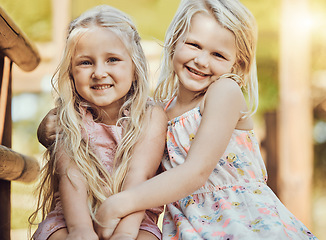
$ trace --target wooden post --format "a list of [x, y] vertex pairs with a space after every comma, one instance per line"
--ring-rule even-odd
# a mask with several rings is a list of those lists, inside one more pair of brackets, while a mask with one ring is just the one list
[[308, 227], [311, 228], [311, 195], [313, 164], [312, 120], [312, 106], [310, 96], [310, 49], [309, 28], [307, 25], [309, 4], [309, 0], [282, 0], [281, 30], [280, 39], [281, 44], [279, 85], [280, 87], [280, 103], [278, 117], [278, 147], [279, 151], [278, 186], [279, 197], [288, 209]]
[[278, 196], [277, 179], [278, 155], [277, 136], [277, 115], [275, 111], [271, 112], [268, 112], [264, 114], [265, 123], [266, 127], [266, 134], [265, 138], [262, 143], [262, 148], [263, 146], [266, 152], [266, 166], [268, 175], [268, 179], [267, 183], [268, 185], [273, 191]]
[[[1, 200], [0, 209], [0, 235], [2, 240], [10, 240], [10, 230], [11, 226], [10, 222], [11, 214], [11, 200], [10, 196], [11, 190], [11, 185], [10, 181], [0, 180], [0, 196]], [[4, 68], [4, 56], [1, 56], [0, 61], [0, 68], [1, 72], [0, 73], [3, 77], [3, 71], [10, 71], [4, 75], [9, 76], [9, 85], [7, 95], [7, 99], [4, 123], [3, 134], [1, 141], [3, 146], [11, 147], [12, 126], [11, 113], [11, 70], [12, 65], [11, 62], [9, 68]], [[0, 89], [2, 84], [3, 79], [1, 76], [0, 83]]]
[[51, 1], [52, 5], [52, 40], [54, 43], [56, 47], [57, 51], [56, 50], [57, 53], [54, 60], [55, 62], [59, 62], [62, 52], [63, 52], [68, 31], [68, 26], [71, 20], [71, 0], [53, 0]]

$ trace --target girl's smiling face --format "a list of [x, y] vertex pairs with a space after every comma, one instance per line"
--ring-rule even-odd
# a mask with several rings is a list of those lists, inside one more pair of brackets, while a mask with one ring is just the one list
[[87, 101], [101, 108], [105, 111], [108, 112], [112, 111], [112, 107], [119, 110], [123, 103], [122, 98], [127, 94], [131, 87], [134, 77], [134, 65], [127, 49], [122, 41], [115, 33], [108, 29], [101, 27], [94, 27], [94, 28], [82, 35], [76, 44], [76, 48], [72, 58], [72, 73], [76, 89], [80, 96]]
[[226, 73], [230, 73], [232, 68], [236, 61], [236, 53], [235, 36], [231, 31], [221, 26], [213, 16], [203, 13], [197, 13], [192, 17], [189, 33], [183, 38], [179, 39], [175, 46], [175, 50], [172, 61], [174, 68], [179, 80], [179, 94], [183, 92], [187, 92], [191, 94], [196, 94], [201, 91], [205, 90], [208, 86], [220, 76]]

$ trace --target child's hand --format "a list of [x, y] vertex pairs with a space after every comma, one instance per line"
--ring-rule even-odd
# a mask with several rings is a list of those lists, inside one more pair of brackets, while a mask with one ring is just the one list
[[109, 240], [121, 219], [118, 215], [114, 206], [111, 201], [111, 197], [104, 201], [97, 211], [97, 212], [95, 217], [99, 223], [94, 222], [94, 227], [97, 234], [100, 239], [101, 240]]
[[57, 109], [55, 108], [51, 110], [48, 113], [41, 122], [38, 128], [37, 132], [37, 136], [39, 141], [43, 146], [47, 148], [53, 144], [55, 142], [56, 138], [56, 131], [58, 127], [57, 124]]
[[99, 238], [96, 233], [95, 233], [93, 229], [91, 229], [83, 227], [78, 227], [78, 228], [71, 230], [69, 230], [69, 233], [66, 239], [67, 240], [99, 240]]

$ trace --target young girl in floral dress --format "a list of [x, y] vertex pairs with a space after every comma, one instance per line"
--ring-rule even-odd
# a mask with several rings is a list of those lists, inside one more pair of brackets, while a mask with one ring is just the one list
[[[163, 239], [215, 239], [244, 239], [248, 240], [259, 239], [317, 239], [292, 213], [291, 214], [266, 184], [267, 178], [266, 170], [253, 129], [252, 115], [257, 109], [258, 97], [256, 65], [255, 58], [257, 35], [255, 20], [251, 13], [237, 0], [182, 0], [179, 8], [167, 32], [164, 47], [164, 57], [158, 87], [154, 96], [160, 101], [166, 102], [166, 113], [169, 118], [167, 136], [167, 151], [162, 163], [166, 171], [159, 175], [135, 187], [109, 197], [100, 207], [96, 217], [107, 227], [100, 230], [108, 239], [121, 218], [133, 212], [167, 203], [163, 227]], [[247, 91], [248, 105], [243, 90]]]

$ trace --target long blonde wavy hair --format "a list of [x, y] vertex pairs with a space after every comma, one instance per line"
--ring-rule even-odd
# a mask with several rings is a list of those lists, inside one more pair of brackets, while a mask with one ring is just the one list
[[165, 102], [177, 95], [179, 83], [172, 62], [177, 41], [184, 39], [189, 32], [191, 25], [191, 21], [193, 16], [198, 13], [205, 13], [214, 17], [219, 24], [233, 33], [235, 37], [237, 50], [236, 61], [231, 73], [223, 76], [232, 78], [236, 80], [240, 80], [242, 86], [247, 90], [249, 102], [249, 109], [246, 115], [250, 115], [257, 111], [258, 103], [258, 86], [256, 62], [257, 27], [254, 17], [246, 7], [237, 0], [182, 0], [176, 13], [167, 31], [163, 47], [163, 52], [160, 75], [157, 87], [154, 93], [154, 99]]
[[[140, 37], [131, 19], [124, 13], [112, 7], [105, 5], [101, 5], [87, 11], [70, 23], [66, 44], [62, 59], [52, 80], [53, 85], [57, 94], [56, 103], [58, 118], [58, 123], [60, 126], [60, 134], [57, 134], [57, 141], [45, 152], [45, 165], [42, 171], [42, 179], [38, 189], [38, 201], [36, 210], [31, 216], [29, 220], [32, 225], [36, 221], [37, 213], [41, 212], [43, 221], [49, 212], [55, 208], [54, 195], [58, 190], [58, 177], [56, 169], [57, 160], [56, 153], [58, 148], [63, 148], [72, 161], [76, 164], [83, 175], [88, 185], [88, 203], [91, 215], [93, 219], [100, 204], [110, 195], [121, 191], [125, 177], [127, 173], [134, 145], [141, 136], [142, 128], [144, 124], [149, 90], [148, 85], [148, 72], [146, 59], [140, 41]], [[82, 135], [83, 124], [82, 120], [83, 116], [81, 109], [86, 109], [92, 113], [94, 117], [100, 120], [102, 114], [99, 109], [83, 100], [75, 89], [73, 77], [71, 71], [71, 64], [77, 41], [83, 34], [96, 26], [108, 29], [113, 32], [121, 39], [128, 50], [134, 66], [134, 80], [130, 89], [124, 99], [124, 103], [120, 110], [118, 124], [123, 122], [123, 131], [122, 138], [117, 148], [115, 157], [113, 170], [110, 174], [90, 148], [88, 144], [88, 139], [84, 139]], [[127, 115], [123, 114], [127, 111]]]

